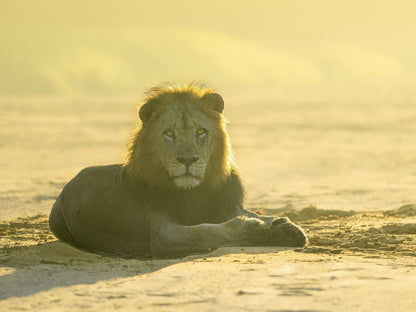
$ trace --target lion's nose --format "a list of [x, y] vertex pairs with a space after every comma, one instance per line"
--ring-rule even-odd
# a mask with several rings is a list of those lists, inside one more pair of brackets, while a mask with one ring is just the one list
[[199, 157], [197, 156], [194, 156], [190, 157], [178, 157], [176, 158], [179, 163], [183, 164], [188, 167], [197, 161], [198, 161]]

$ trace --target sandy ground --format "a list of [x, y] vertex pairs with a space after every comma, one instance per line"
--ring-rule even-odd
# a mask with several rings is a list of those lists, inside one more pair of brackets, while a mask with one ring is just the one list
[[340, 95], [273, 96], [263, 94], [225, 95], [233, 145], [248, 191], [247, 206], [268, 214], [288, 216], [305, 228], [310, 238], [310, 245], [302, 250], [275, 247], [223, 248], [204, 255], [195, 255], [180, 259], [114, 259], [81, 252], [57, 241], [48, 230], [47, 215], [55, 198], [66, 182], [82, 168], [89, 165], [114, 163], [122, 160], [124, 147], [134, 126], [138, 96], [110, 98], [1, 98], [0, 104], [0, 311], [26, 310], [33, 311], [112, 311], [116, 310], [177, 311], [213, 310], [238, 311], [414, 311], [416, 276], [416, 123], [416, 99], [411, 97], [375, 97]]

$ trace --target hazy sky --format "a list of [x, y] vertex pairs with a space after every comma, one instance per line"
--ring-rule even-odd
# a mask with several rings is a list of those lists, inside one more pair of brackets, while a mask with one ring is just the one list
[[105, 90], [117, 92], [130, 92], [136, 88], [166, 80], [199, 79], [226, 86], [285, 87], [369, 86], [412, 86], [416, 81], [416, 5], [414, 1], [324, 1], [296, 0], [286, 1], [270, 0], [248, 1], [151, 1], [147, 3], [131, 0], [109, 1], [54, 1], [50, 0], [26, 1], [0, 1], [0, 93], [53, 92], [101, 92]]

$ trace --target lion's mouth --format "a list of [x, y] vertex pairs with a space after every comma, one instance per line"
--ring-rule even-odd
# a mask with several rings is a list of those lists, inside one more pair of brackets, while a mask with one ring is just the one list
[[200, 185], [201, 181], [201, 178], [188, 173], [184, 174], [179, 176], [173, 177], [173, 183], [174, 183], [176, 187], [183, 189], [192, 189]]
[[188, 168], [185, 172], [180, 174], [174, 175], [171, 176], [172, 179], [183, 178], [192, 178], [200, 180], [203, 179], [203, 175], [199, 175], [194, 173], [192, 173]]
[[174, 178], [188, 177], [190, 178], [201, 179], [201, 177], [194, 175], [190, 173], [184, 173], [186, 174], [175, 176]]

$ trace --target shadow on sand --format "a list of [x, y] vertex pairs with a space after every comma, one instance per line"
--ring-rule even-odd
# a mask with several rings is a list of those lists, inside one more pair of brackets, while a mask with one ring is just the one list
[[[164, 268], [178, 263], [199, 260], [211, 257], [216, 257], [236, 253], [243, 253], [254, 254], [275, 252], [288, 249], [289, 248], [269, 247], [231, 247], [218, 249], [208, 254], [192, 255], [184, 258], [168, 259], [129, 259], [105, 257], [81, 251], [59, 241], [53, 241], [35, 245], [15, 247], [3, 247], [0, 252], [0, 301], [12, 297], [25, 297], [37, 293], [59, 287], [65, 287], [83, 284], [93, 284], [101, 281], [129, 277], [135, 277], [155, 272]], [[8, 285], [19, 285], [19, 287], [8, 287]]]

